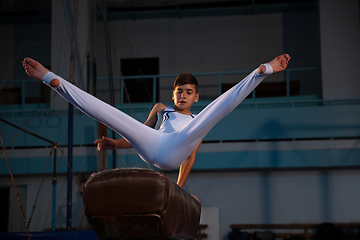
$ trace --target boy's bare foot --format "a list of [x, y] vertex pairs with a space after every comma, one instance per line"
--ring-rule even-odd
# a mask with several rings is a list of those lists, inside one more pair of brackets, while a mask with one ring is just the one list
[[[30, 58], [25, 58], [23, 62], [22, 63], [24, 68], [26, 72], [30, 77], [42, 82], [43, 77], [50, 71], [47, 69], [42, 65], [38, 62]], [[55, 79], [51, 80], [50, 84], [52, 87], [56, 87], [59, 86], [60, 83], [58, 79]]]
[[[288, 54], [282, 54], [271, 61], [267, 63], [273, 68], [273, 73], [276, 73], [282, 71], [286, 69], [289, 62], [291, 58]], [[265, 73], [266, 69], [267, 68], [263, 65], [261, 65], [258, 70], [258, 73], [261, 74]]]

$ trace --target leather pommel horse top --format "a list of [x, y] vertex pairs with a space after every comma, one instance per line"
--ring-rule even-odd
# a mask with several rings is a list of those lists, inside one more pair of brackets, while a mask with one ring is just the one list
[[89, 223], [99, 239], [174, 239], [178, 238], [187, 239], [195, 239], [199, 226], [201, 206], [192, 196], [181, 188], [175, 183], [167, 178], [164, 174], [154, 170], [134, 168], [119, 168], [92, 174], [84, 186], [83, 193], [85, 213]]

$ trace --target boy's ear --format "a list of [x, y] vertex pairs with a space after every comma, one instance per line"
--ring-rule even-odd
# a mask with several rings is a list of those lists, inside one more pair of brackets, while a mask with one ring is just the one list
[[175, 89], [172, 93], [172, 100], [174, 100], [174, 93]]
[[198, 102], [199, 98], [199, 93], [196, 93], [195, 100], [194, 102]]

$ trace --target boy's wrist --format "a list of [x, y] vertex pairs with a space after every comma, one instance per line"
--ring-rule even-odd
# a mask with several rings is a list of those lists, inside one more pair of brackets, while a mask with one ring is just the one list
[[271, 65], [267, 63], [263, 64], [261, 64], [265, 66], [266, 70], [263, 74], [267, 74], [268, 75], [273, 74], [273, 69]]
[[42, 81], [43, 83], [49, 86], [51, 86], [50, 83], [53, 79], [58, 78], [58, 76], [52, 72], [48, 72], [43, 78]]

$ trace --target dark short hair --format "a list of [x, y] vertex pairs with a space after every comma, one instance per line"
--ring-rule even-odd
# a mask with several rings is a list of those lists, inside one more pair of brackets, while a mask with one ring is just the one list
[[174, 82], [174, 91], [177, 86], [181, 86], [187, 84], [193, 84], [195, 86], [195, 90], [197, 94], [198, 92], [198, 82], [196, 78], [192, 74], [188, 73], [182, 73], [178, 75]]

